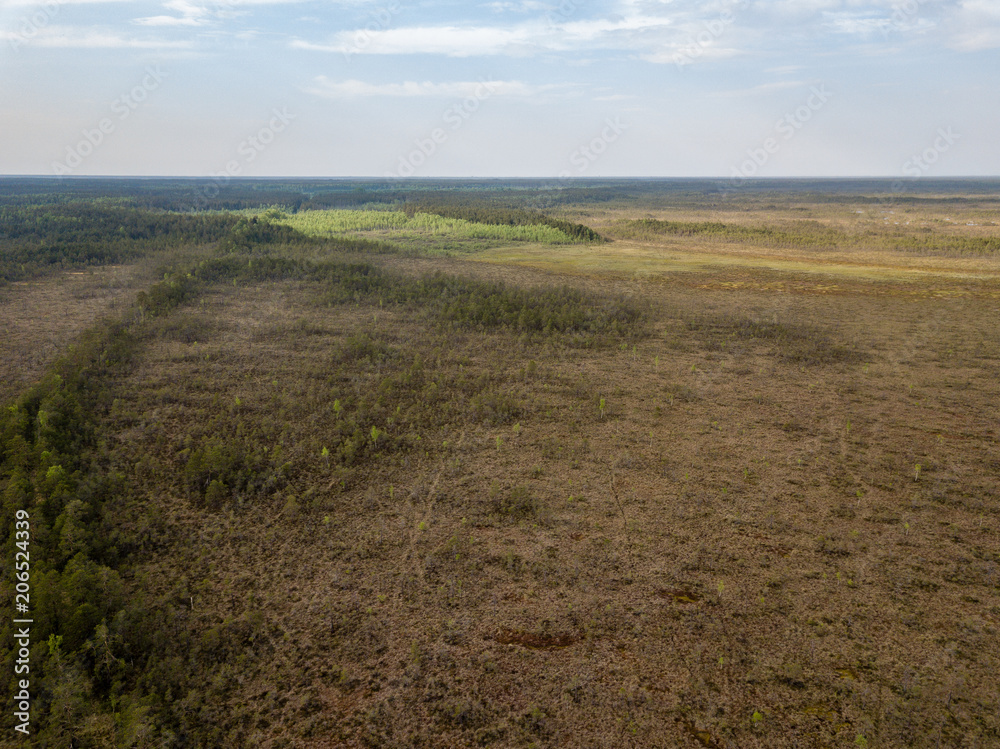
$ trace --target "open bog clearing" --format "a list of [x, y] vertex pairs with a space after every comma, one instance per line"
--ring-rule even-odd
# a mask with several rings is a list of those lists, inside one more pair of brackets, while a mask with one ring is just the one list
[[[6, 284], [0, 291], [5, 363], [22, 363], [7, 376], [2, 429], [5, 539], [13, 545], [15, 511], [32, 516], [33, 689], [37, 746], [496, 747], [986, 747], [1000, 745], [1000, 237], [998, 184], [935, 183], [912, 195], [890, 196], [878, 184], [748, 186], [735, 195], [665, 183], [617, 183], [554, 190], [516, 182], [503, 191], [469, 185], [346, 186], [341, 206], [336, 189], [288, 182], [289, 201], [261, 205], [235, 185], [222, 210], [197, 214], [168, 210], [173, 188], [151, 182], [112, 208], [81, 198], [0, 208]], [[122, 225], [129, 240], [79, 236], [86, 223]], [[143, 207], [144, 190], [162, 197], [156, 210]]]

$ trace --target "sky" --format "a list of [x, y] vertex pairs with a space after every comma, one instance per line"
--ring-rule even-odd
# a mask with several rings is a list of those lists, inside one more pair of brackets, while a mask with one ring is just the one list
[[1000, 0], [493, 0], [418, 0], [0, 0], [0, 174], [60, 175], [402, 177], [748, 177], [829, 176], [930, 177], [1000, 175]]

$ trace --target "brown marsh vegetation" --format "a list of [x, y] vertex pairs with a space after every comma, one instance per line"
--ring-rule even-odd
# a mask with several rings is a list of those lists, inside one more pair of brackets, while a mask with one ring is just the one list
[[[43, 746], [408, 746], [989, 747], [999, 743], [1000, 463], [995, 405], [1000, 401], [1000, 288], [996, 255], [976, 255], [975, 268], [920, 266], [908, 248], [841, 246], [834, 261], [807, 243], [772, 246], [703, 232], [643, 236], [641, 254], [620, 233], [650, 208], [578, 204], [552, 211], [563, 221], [586, 224], [616, 241], [561, 246], [507, 245], [457, 259], [333, 242], [252, 241], [190, 253], [169, 278], [83, 337], [64, 361], [11, 411], [53, 412], [71, 380], [83, 441], [61, 449], [80, 457], [71, 481], [30, 445], [15, 460], [12, 441], [31, 420], [5, 425], [8, 506], [22, 500], [53, 524], [41, 540], [60, 574], [36, 581], [41, 621], [63, 640], [37, 650], [45, 661]], [[55, 301], [34, 319], [41, 332], [85, 310], [57, 289], [66, 277], [58, 272], [33, 281]], [[777, 224], [801, 202], [749, 207], [753, 225]], [[35, 338], [10, 337], [10, 361], [40, 357]], [[820, 219], [851, 224], [855, 208], [809, 204]], [[693, 209], [686, 204], [655, 208], [659, 221]], [[964, 262], [947, 247], [930, 261]], [[20, 315], [7, 294], [2, 315]], [[714, 221], [707, 209], [684, 221]], [[800, 267], [775, 266], [793, 254]]]

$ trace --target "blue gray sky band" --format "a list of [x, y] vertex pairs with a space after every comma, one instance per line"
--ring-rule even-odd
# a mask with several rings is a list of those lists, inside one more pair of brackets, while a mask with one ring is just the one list
[[933, 177], [1000, 174], [1000, 3], [993, 0], [850, 0], [541, 2], [534, 0], [476, 2], [373, 0], [0, 0], [0, 174], [144, 175], [506, 177], [705, 176], [840, 176]]

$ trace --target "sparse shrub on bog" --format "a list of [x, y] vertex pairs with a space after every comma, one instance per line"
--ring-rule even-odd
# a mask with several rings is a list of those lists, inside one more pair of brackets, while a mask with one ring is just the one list
[[539, 515], [541, 508], [540, 500], [534, 495], [529, 487], [519, 485], [507, 490], [494, 483], [489, 492], [489, 508], [491, 513], [503, 519], [515, 521], [536, 519]]

